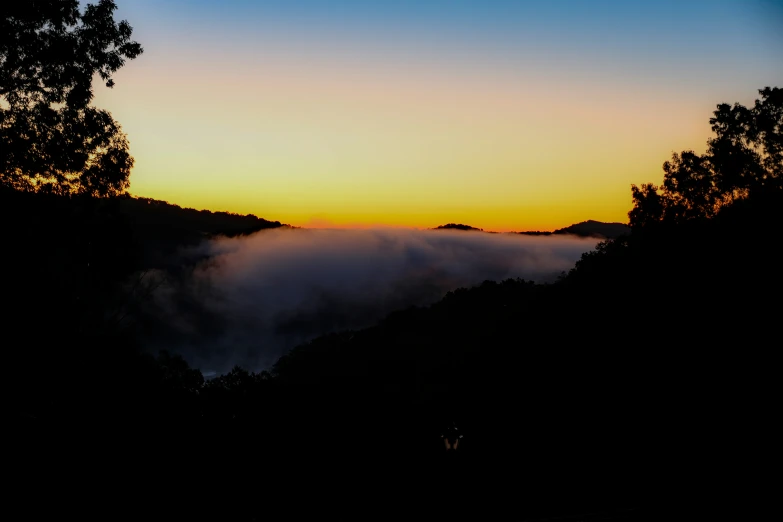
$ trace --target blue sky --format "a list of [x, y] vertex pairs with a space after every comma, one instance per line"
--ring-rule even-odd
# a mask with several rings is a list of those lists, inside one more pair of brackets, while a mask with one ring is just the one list
[[783, 66], [783, 2], [766, 0], [658, 1], [653, 2], [584, 0], [522, 1], [486, 0], [368, 2], [339, 0], [300, 0], [276, 2], [241, 0], [129, 0], [121, 3], [120, 15], [131, 19], [137, 30], [151, 42], [163, 41], [175, 45], [214, 46], [218, 49], [242, 53], [254, 51], [232, 46], [268, 44], [288, 48], [307, 48], [368, 55], [380, 60], [400, 58], [504, 64], [513, 67], [533, 58], [600, 65], [615, 61], [641, 71], [640, 61], [663, 74], [668, 65], [672, 75], [694, 68], [708, 73], [722, 63], [752, 68]]

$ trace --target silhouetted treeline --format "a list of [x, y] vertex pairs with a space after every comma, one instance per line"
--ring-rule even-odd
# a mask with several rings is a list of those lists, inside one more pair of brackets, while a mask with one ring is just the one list
[[145, 267], [155, 267], [170, 266], [175, 253], [184, 246], [195, 246], [205, 239], [216, 236], [234, 236], [251, 234], [260, 230], [285, 226], [278, 221], [268, 221], [251, 214], [243, 215], [227, 212], [215, 212], [182, 207], [164, 201], [126, 196], [117, 200], [118, 212], [126, 218], [131, 226], [134, 238], [141, 246], [145, 254], [144, 261]]

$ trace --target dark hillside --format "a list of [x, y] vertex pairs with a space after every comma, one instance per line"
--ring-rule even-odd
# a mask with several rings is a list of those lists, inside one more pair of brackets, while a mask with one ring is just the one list
[[586, 221], [571, 225], [567, 227], [555, 230], [553, 234], [571, 234], [586, 237], [597, 237], [607, 239], [613, 239], [629, 233], [630, 229], [627, 224], [619, 223], [608, 223], [591, 220]]
[[[134, 426], [179, 438], [178, 449], [139, 442], [131, 453], [136, 464], [164, 457], [178, 466], [175, 476], [198, 489], [194, 476], [224, 476], [221, 486], [248, 494], [230, 509], [257, 514], [252, 492], [263, 489], [286, 499], [285, 482], [303, 480], [295, 470], [306, 468], [316, 490], [335, 492], [332, 473], [345, 474], [340, 484], [366, 499], [387, 499], [388, 489], [405, 484], [406, 496], [395, 505], [403, 511], [415, 504], [460, 519], [514, 515], [522, 520], [629, 509], [619, 520], [642, 520], [639, 509], [703, 492], [715, 484], [670, 471], [684, 466], [699, 474], [719, 466], [727, 473], [742, 473], [742, 465], [720, 449], [742, 444], [753, 457], [771, 428], [771, 339], [776, 339], [779, 308], [758, 294], [778, 295], [783, 288], [780, 271], [757, 269], [776, 247], [770, 239], [783, 224], [780, 196], [762, 200], [739, 201], [710, 220], [641, 230], [587, 253], [568, 276], [552, 286], [512, 280], [451, 292], [432, 307], [399, 311], [372, 328], [323, 336], [281, 358], [270, 374], [255, 375], [239, 370], [207, 383], [180, 359], [131, 355], [128, 339], [52, 331], [60, 340], [80, 340], [84, 356], [33, 362], [38, 376], [55, 360], [70, 372], [50, 375], [51, 385], [79, 375], [78, 381], [53, 395], [49, 386], [26, 388], [22, 423], [36, 434], [52, 423], [69, 427], [74, 437], [95, 426]], [[460, 451], [445, 454], [439, 433], [453, 420], [464, 434]], [[346, 511], [358, 516], [378, 508], [356, 504]], [[97, 450], [68, 439], [84, 458]], [[94, 368], [87, 376], [74, 363]], [[454, 487], [471, 493], [454, 497]]]
[[251, 214], [243, 215], [225, 212], [215, 212], [182, 207], [163, 201], [146, 198], [125, 197], [118, 200], [118, 213], [126, 219], [132, 231], [134, 237], [145, 253], [144, 265], [158, 267], [167, 265], [167, 259], [177, 252], [182, 246], [193, 246], [207, 238], [220, 235], [227, 236], [247, 235], [260, 230], [284, 226], [278, 220], [274, 222], [259, 218]]
[[[778, 338], [779, 307], [758, 295], [778, 295], [783, 288], [780, 271], [759, 269], [776, 252], [775, 235], [783, 224], [781, 196], [772, 194], [735, 203], [708, 220], [648, 227], [614, 241], [602, 243], [558, 283], [543, 286], [523, 281], [488, 282], [474, 289], [453, 291], [432, 307], [401, 310], [370, 329], [322, 336], [282, 357], [270, 374], [252, 375], [239, 369], [207, 383], [180, 359], [134, 355], [131, 338], [76, 328], [71, 321], [91, 310], [45, 299], [64, 270], [78, 275], [81, 264], [60, 265], [55, 262], [59, 233], [71, 246], [89, 245], [91, 237], [114, 238], [115, 246], [92, 260], [97, 271], [122, 251], [121, 221], [105, 207], [75, 206], [53, 199], [39, 220], [58, 223], [43, 235], [12, 235], [47, 277], [20, 283], [14, 326], [28, 323], [25, 346], [49, 346], [10, 364], [33, 372], [15, 372], [16, 421], [34, 441], [54, 424], [68, 428], [67, 444], [85, 459], [101, 446], [83, 430], [139, 428], [141, 437], [127, 457], [137, 464], [162, 457], [177, 465], [176, 478], [197, 488], [196, 476], [223, 476], [222, 486], [250, 495], [230, 508], [240, 513], [257, 513], [252, 492], [262, 488], [286, 498], [285, 482], [302, 480], [295, 470], [305, 468], [322, 491], [334, 491], [330, 469], [349, 475], [341, 484], [367, 499], [387, 498], [382, 491], [404, 482], [407, 493], [396, 507], [420, 504], [458, 519], [514, 514], [521, 519], [639, 508], [673, 500], [685, 490], [701, 494], [711, 481], [694, 486], [688, 474], [670, 473], [686, 464], [696, 474], [716, 467], [739, 474], [743, 466], [720, 449], [742, 444], [753, 456], [771, 429], [772, 340]], [[444, 454], [440, 431], [453, 420], [465, 435], [459, 453]], [[48, 329], [36, 328], [39, 320], [23, 311], [59, 309], [48, 317]], [[156, 445], [148, 430], [179, 439], [177, 448]], [[99, 228], [89, 228], [85, 210], [107, 213]], [[371, 512], [356, 504], [351, 511], [358, 516]], [[104, 284], [85, 287], [96, 296]], [[454, 497], [454, 486], [472, 494]], [[62, 346], [80, 346], [79, 351], [57, 350]], [[112, 234], [101, 233], [116, 219]], [[247, 469], [265, 470], [248, 477]]]
[[435, 228], [435, 230], [443, 230], [450, 229], [468, 231], [483, 231], [483, 229], [478, 228], [463, 224], [450, 223], [445, 225], [441, 225]]
[[[558, 497], [561, 507], [587, 509], [627, 502], [630, 507], [673, 496], [678, 488], [694, 487], [693, 494], [706, 492], [708, 481], [696, 486], [670, 471], [687, 463], [702, 471], [721, 465], [729, 473], [742, 470], [738, 461], [715, 459], [721, 447], [747, 444], [756, 436], [769, 443], [772, 374], [769, 339], [775, 338], [780, 308], [754, 298], [761, 288], [775, 296], [783, 289], [781, 273], [753, 270], [761, 260], [772, 258], [775, 245], [767, 239], [783, 224], [780, 197], [740, 202], [709, 221], [631, 235], [589, 253], [563, 281], [548, 287], [520, 281], [488, 282], [478, 288], [453, 292], [431, 308], [402, 311], [367, 330], [323, 337], [297, 349], [277, 362], [274, 379], [296, 406], [334, 434], [386, 430], [395, 439], [395, 456], [420, 462], [436, 447], [438, 427], [454, 419], [465, 434], [459, 478], [465, 488], [481, 493], [478, 498], [496, 498], [499, 516], [519, 502], [532, 512]], [[460, 505], [478, 509], [466, 496]], [[729, 247], [725, 238], [737, 238]]]
[[549, 235], [570, 234], [582, 237], [594, 237], [602, 239], [613, 239], [629, 233], [630, 229], [628, 225], [620, 223], [608, 223], [591, 220], [589, 220], [558, 229], [552, 232], [542, 231], [529, 231], [519, 232], [519, 234], [530, 235]]

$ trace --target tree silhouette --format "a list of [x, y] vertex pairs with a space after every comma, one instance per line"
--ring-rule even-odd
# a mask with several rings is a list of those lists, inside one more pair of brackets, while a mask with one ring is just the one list
[[0, 150], [0, 184], [21, 190], [97, 196], [115, 195], [126, 191], [133, 160], [128, 151], [127, 139], [109, 112], [89, 106], [93, 97], [92, 80], [97, 73], [109, 88], [115, 84], [111, 76], [127, 61], [142, 53], [141, 45], [131, 40], [132, 29], [127, 21], [115, 22], [112, 15], [116, 7], [114, 0], [101, 0], [96, 4], [88, 4], [81, 12], [77, 0], [34, 0], [25, 2], [13, 2], [4, 7], [0, 25], [0, 140], [4, 146]]
[[690, 151], [674, 153], [671, 160], [664, 163], [664, 180], [662, 185], [646, 184], [632, 187], [634, 207], [629, 213], [630, 225], [635, 228], [642, 228], [658, 222], [676, 223], [695, 219], [712, 217], [722, 208], [738, 200], [783, 188], [783, 89], [767, 87], [758, 91], [761, 96], [750, 109], [740, 104], [719, 104], [710, 121], [715, 137], [708, 139], [708, 151], [703, 156]]

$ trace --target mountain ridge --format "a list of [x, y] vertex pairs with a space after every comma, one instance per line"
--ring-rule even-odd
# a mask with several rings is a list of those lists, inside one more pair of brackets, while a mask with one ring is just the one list
[[[595, 220], [587, 220], [552, 231], [532, 231], [510, 232], [514, 234], [542, 236], [569, 234], [584, 237], [592, 237], [604, 239], [613, 239], [629, 233], [630, 229], [628, 225], [617, 222], [603, 222]], [[433, 230], [444, 230], [448, 229], [466, 231], [476, 231], [490, 233], [498, 233], [491, 231], [484, 231], [483, 229], [460, 223], [450, 223], [433, 228]]]

